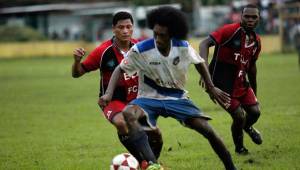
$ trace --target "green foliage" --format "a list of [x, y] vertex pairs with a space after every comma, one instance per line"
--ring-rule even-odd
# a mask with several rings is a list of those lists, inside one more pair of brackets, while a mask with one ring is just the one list
[[18, 41], [22, 42], [33, 41], [45, 40], [46, 38], [40, 33], [33, 29], [29, 27], [11, 26], [0, 26], [0, 42], [13, 42]]
[[[73, 57], [68, 58], [41, 58], [19, 59], [0, 59], [0, 66], [0, 162], [0, 169], [36, 170], [47, 169], [68, 170], [66, 169], [79, 170], [107, 170], [111, 160], [115, 155], [125, 151], [118, 139], [115, 128], [103, 117], [97, 105], [99, 82], [99, 72], [90, 73], [79, 79], [73, 79], [70, 72]], [[248, 156], [237, 156], [234, 152], [234, 148], [230, 132], [231, 118], [224, 110], [211, 102], [207, 94], [198, 85], [199, 78], [193, 66], [191, 68], [188, 83], [188, 89], [192, 99], [202, 110], [214, 119], [209, 122], [223, 139], [239, 169], [252, 170], [269, 170], [300, 169], [300, 147], [299, 143], [300, 139], [300, 81], [296, 53], [292, 54], [262, 55], [258, 61], [258, 98], [261, 106], [262, 114], [256, 126], [261, 132], [265, 141], [259, 146], [252, 143], [249, 137], [245, 134], [245, 143], [250, 152]], [[196, 170], [200, 169], [213, 170], [224, 170], [222, 163], [214, 153], [208, 142], [202, 136], [191, 130], [183, 127], [176, 121], [170, 118], [159, 118], [158, 124], [162, 130], [164, 141], [164, 146], [160, 160], [163, 164], [166, 170]]]

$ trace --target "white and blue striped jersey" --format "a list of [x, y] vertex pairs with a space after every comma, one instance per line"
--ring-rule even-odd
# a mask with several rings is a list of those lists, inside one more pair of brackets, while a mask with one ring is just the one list
[[137, 72], [139, 77], [138, 98], [169, 99], [187, 98], [187, 92], [185, 88], [187, 77], [188, 68], [190, 64], [197, 64], [205, 61], [200, 57], [187, 41], [172, 39], [170, 51], [168, 56], [163, 56], [159, 51], [156, 46], [154, 39], [148, 39], [137, 44], [133, 46], [129, 52], [126, 55], [120, 65], [121, 69], [128, 73], [130, 76]]

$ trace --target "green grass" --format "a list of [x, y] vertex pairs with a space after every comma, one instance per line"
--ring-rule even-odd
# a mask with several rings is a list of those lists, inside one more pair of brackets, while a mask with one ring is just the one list
[[[13, 169], [23, 170], [66, 169], [74, 170], [91, 169], [107, 170], [113, 156], [125, 151], [119, 142], [114, 128], [105, 120], [96, 103], [98, 96], [98, 73], [89, 74], [79, 79], [73, 79], [70, 72], [72, 62], [71, 58], [43, 58], [21, 59], [0, 59], [0, 169], [8, 170]], [[240, 169], [249, 170], [267, 170], [300, 169], [300, 83], [300, 72], [298, 68], [296, 54], [276, 54], [272, 55], [262, 55], [258, 62], [258, 98], [260, 102], [262, 114], [256, 126], [262, 133], [264, 141], [260, 147], [252, 143], [248, 136], [245, 136], [245, 144], [251, 153], [247, 156], [239, 156], [235, 154], [230, 132], [231, 119], [228, 114], [210, 101], [206, 93], [197, 85], [199, 78], [192, 67], [189, 78], [188, 87], [192, 100], [205, 112], [214, 118], [210, 123], [222, 138], [232, 154], [235, 163]], [[196, 170], [203, 169], [210, 170], [223, 169], [221, 162], [213, 152], [206, 140], [195, 132], [182, 126], [171, 118], [159, 118], [159, 125], [163, 131], [164, 145], [160, 161], [164, 164], [167, 170]]]

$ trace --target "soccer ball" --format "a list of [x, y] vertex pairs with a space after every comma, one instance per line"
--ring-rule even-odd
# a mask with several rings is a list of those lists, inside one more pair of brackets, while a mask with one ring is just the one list
[[139, 168], [139, 164], [135, 157], [128, 153], [124, 153], [117, 155], [113, 158], [110, 166], [110, 170], [138, 170]]

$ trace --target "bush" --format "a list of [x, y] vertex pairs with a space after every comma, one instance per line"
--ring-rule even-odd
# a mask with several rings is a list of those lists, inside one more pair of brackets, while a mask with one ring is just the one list
[[46, 40], [46, 37], [37, 31], [29, 27], [11, 26], [0, 26], [0, 42], [9, 42], [22, 41], [20, 42], [35, 41]]

